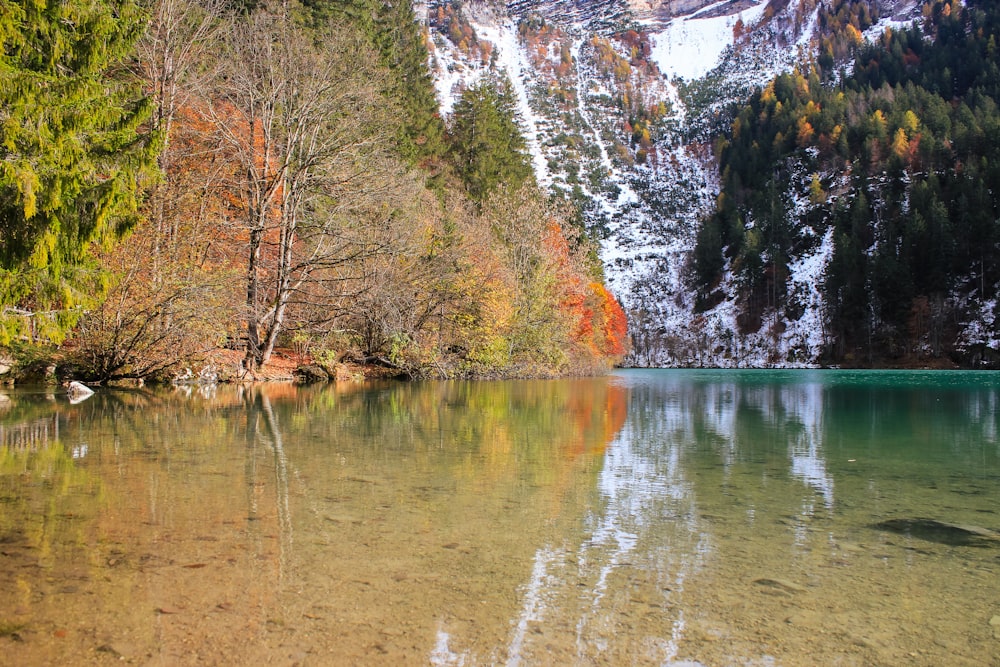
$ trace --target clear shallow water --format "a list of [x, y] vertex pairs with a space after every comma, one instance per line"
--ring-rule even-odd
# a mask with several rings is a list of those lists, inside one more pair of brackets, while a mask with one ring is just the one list
[[1000, 375], [987, 373], [690, 371], [629, 372], [598, 379], [499, 383], [424, 383], [299, 389], [283, 386], [192, 392], [102, 392], [80, 404], [19, 390], [0, 398], [0, 651], [9, 664], [361, 664], [1000, 665], [1000, 628], [989, 623], [1000, 611], [1000, 543], [960, 546], [872, 527], [885, 519], [923, 518], [992, 530], [1000, 530]]

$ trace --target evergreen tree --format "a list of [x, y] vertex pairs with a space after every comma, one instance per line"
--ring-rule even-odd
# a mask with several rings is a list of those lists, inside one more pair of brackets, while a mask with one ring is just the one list
[[371, 36], [373, 29], [376, 3], [380, 0], [300, 0], [306, 11], [306, 22], [313, 27], [320, 27], [327, 26], [332, 22], [338, 25], [348, 25], [354, 27], [363, 34]]
[[512, 84], [504, 75], [494, 74], [464, 91], [454, 109], [452, 128], [453, 149], [458, 170], [471, 197], [480, 202], [501, 184], [513, 192], [533, 176], [526, 149], [526, 143], [516, 119], [516, 103]]
[[99, 1], [66, 0], [41, 3], [18, 1], [0, 4], [0, 170], [0, 343], [24, 332], [32, 313], [47, 313], [34, 318], [34, 334], [59, 339], [100, 291], [100, 282], [89, 262], [88, 249], [93, 242], [108, 243], [125, 233], [137, 220], [142, 179], [153, 173], [157, 142], [140, 130], [140, 124], [148, 118], [150, 107], [135, 81], [125, 75], [121, 63], [130, 55], [145, 26], [144, 15], [131, 0]]
[[869, 316], [870, 308], [868, 272], [868, 260], [865, 250], [870, 240], [869, 230], [871, 213], [867, 198], [862, 190], [848, 206], [841, 202], [835, 209], [833, 222], [835, 231], [833, 255], [827, 267], [823, 287], [825, 294], [827, 320], [839, 348], [836, 352], [836, 357], [842, 357], [847, 350], [866, 344], [870, 327]]
[[697, 236], [697, 242], [693, 258], [693, 265], [699, 311], [708, 305], [708, 293], [717, 283], [724, 267], [722, 237], [720, 229], [720, 216], [716, 215], [705, 220], [699, 229]]
[[374, 42], [381, 56], [381, 64], [389, 69], [394, 79], [389, 91], [391, 95], [402, 107], [403, 114], [398, 137], [398, 146], [402, 157], [412, 163], [421, 163], [426, 167], [446, 154], [445, 131], [427, 64], [428, 54], [421, 28], [414, 15], [411, 0], [396, 0], [392, 2], [380, 2], [375, 13]]

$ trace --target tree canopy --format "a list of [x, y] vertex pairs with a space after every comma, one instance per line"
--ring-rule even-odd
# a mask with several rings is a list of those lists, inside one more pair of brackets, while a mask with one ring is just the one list
[[455, 105], [451, 130], [456, 167], [465, 184], [470, 195], [474, 200], [481, 201], [501, 184], [505, 184], [511, 190], [517, 190], [521, 184], [532, 179], [532, 170], [527, 156], [525, 139], [517, 121], [515, 96], [511, 82], [501, 73], [494, 73], [465, 90]]

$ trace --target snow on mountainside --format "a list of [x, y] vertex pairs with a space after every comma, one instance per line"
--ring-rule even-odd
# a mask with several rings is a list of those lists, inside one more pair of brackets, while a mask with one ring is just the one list
[[734, 38], [734, 27], [741, 19], [745, 25], [754, 25], [759, 21], [766, 8], [766, 2], [760, 2], [744, 11], [733, 14], [715, 15], [713, 10], [729, 3], [718, 3], [705, 7], [689, 16], [678, 17], [665, 25], [663, 29], [654, 33], [652, 58], [666, 77], [670, 79], [678, 77], [689, 81], [701, 78], [718, 65], [725, 50], [732, 45]]
[[[794, 322], [766, 320], [757, 333], [737, 335], [735, 303], [726, 300], [708, 312], [696, 314], [686, 269], [700, 218], [712, 209], [719, 190], [710, 141], [726, 117], [719, 112], [780, 72], [791, 68], [811, 47], [818, 9], [803, 13], [797, 9], [815, 4], [768, 0], [657, 2], [612, 0], [512, 0], [504, 5], [430, 0], [422, 11], [430, 27], [432, 71], [443, 113], [449, 114], [459, 93], [494, 66], [506, 72], [516, 88], [521, 119], [539, 182], [582, 205], [589, 226], [602, 240], [601, 252], [609, 285], [628, 311], [634, 346], [629, 363], [640, 366], [680, 366], [703, 365], [730, 367], [804, 366], [814, 364], [824, 344], [821, 296], [818, 287], [833, 245], [831, 233], [808, 246], [813, 249], [793, 260], [789, 291], [797, 297], [804, 313]], [[803, 173], [790, 197], [802, 208], [808, 207], [808, 174]], [[916, 11], [915, 1], [899, 0], [888, 18], [903, 22]]]

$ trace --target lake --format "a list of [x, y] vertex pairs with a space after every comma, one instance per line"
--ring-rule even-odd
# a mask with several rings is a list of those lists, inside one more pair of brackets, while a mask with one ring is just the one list
[[8, 664], [549, 665], [1000, 665], [1000, 378], [998, 373], [853, 371], [669, 371], [622, 371], [603, 378], [508, 382], [425, 382], [305, 387], [281, 385], [131, 391], [104, 389], [78, 405], [42, 390], [0, 388], [0, 662]]

